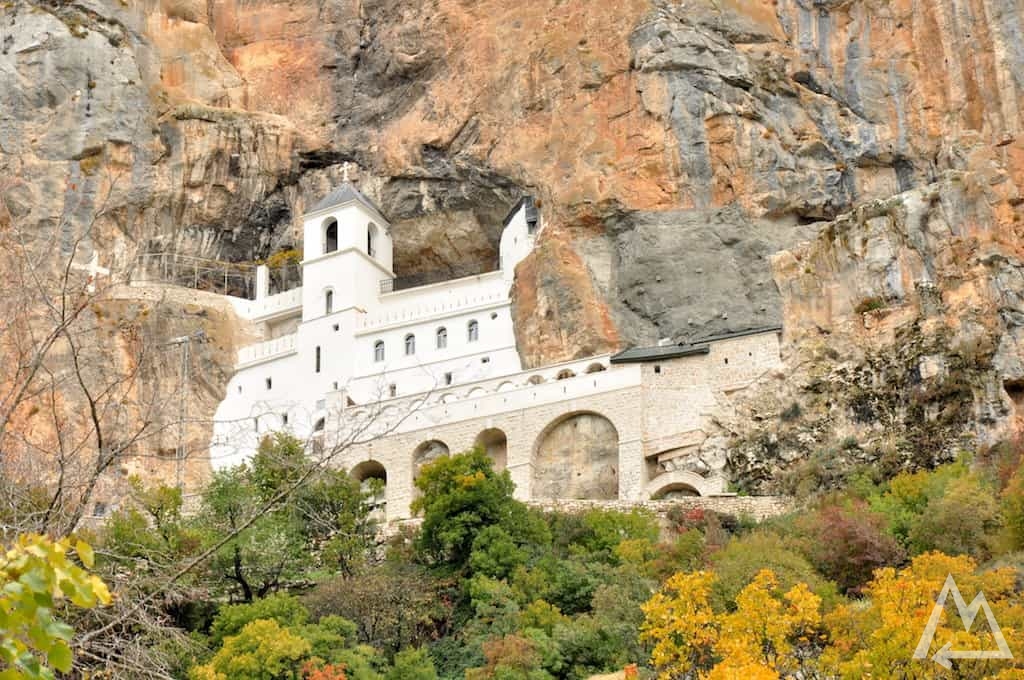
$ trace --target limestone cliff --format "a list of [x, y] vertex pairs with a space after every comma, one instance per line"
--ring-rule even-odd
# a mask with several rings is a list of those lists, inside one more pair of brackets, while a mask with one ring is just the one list
[[[463, 0], [207, 0], [13, 0], [0, 6], [0, 217], [47, 234], [66, 222], [81, 230], [100, 212], [94, 242], [116, 271], [130, 270], [138, 253], [169, 250], [236, 261], [250, 261], [295, 244], [298, 215], [340, 178], [342, 161], [356, 161], [362, 188], [393, 218], [399, 274], [439, 268], [458, 274], [492, 265], [502, 215], [524, 191], [537, 195], [547, 225], [536, 253], [519, 267], [515, 291], [520, 350], [528, 365], [671, 337], [679, 340], [786, 320], [791, 357], [813, 362], [832, 381], [837, 360], [854, 374], [873, 360], [857, 346], [904, 350], [911, 330], [920, 353], [950, 358], [968, 337], [986, 335], [992, 363], [971, 381], [975, 423], [985, 402], [1005, 421], [1001, 383], [1016, 384], [1022, 371], [1014, 322], [1021, 310], [1014, 293], [1024, 177], [1024, 3], [1020, 0], [825, 0], [626, 0], [622, 2]], [[831, 337], [844, 339], [831, 358]]]

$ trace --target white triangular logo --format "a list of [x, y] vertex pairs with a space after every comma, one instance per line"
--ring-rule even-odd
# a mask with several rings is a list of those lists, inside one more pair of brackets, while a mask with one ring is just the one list
[[928, 658], [928, 653], [948, 596], [951, 592], [959, 614], [963, 622], [965, 630], [969, 631], [979, 611], [983, 609], [993, 636], [999, 649], [980, 651], [951, 650], [951, 643], [947, 643], [931, 657], [935, 662], [947, 669], [952, 668], [951, 659], [1012, 659], [1013, 656], [983, 592], [979, 592], [971, 604], [967, 605], [958, 588], [951, 573], [947, 578], [937, 600], [921, 638], [913, 656], [914, 660]]

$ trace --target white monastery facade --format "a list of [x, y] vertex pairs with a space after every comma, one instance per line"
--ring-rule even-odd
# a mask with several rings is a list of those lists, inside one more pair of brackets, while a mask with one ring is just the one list
[[725, 492], [724, 458], [705, 453], [709, 417], [760, 376], [780, 366], [778, 329], [756, 329], [691, 344], [635, 349], [525, 371], [516, 348], [510, 296], [516, 265], [529, 254], [542, 225], [532, 199], [523, 199], [505, 221], [497, 271], [408, 288], [394, 274], [390, 225], [374, 204], [347, 180], [303, 217], [302, 287], [270, 295], [268, 269], [258, 269], [255, 300], [231, 299], [262, 341], [239, 350], [235, 372], [215, 416], [210, 455], [215, 468], [240, 463], [255, 450], [260, 439], [273, 431], [290, 431], [360, 479], [379, 478], [386, 483], [380, 503], [389, 521], [408, 517], [417, 469], [435, 457], [481, 445], [499, 468], [508, 469], [522, 499], [584, 498], [639, 501], [667, 495], [717, 495]]

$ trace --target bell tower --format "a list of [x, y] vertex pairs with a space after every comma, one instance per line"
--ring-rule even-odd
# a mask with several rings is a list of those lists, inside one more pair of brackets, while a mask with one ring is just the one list
[[346, 163], [343, 183], [318, 203], [303, 218], [303, 320], [308, 321], [322, 315], [329, 307], [332, 313], [355, 307], [365, 308], [376, 300], [380, 290], [380, 281], [393, 278], [392, 264], [393, 250], [388, 221], [377, 207], [348, 180], [348, 168]]

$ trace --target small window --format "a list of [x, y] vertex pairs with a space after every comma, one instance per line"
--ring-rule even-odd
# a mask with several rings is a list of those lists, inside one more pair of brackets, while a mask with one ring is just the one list
[[324, 252], [325, 254], [337, 251], [338, 247], [338, 223], [332, 217], [326, 226], [324, 234]]
[[389, 396], [393, 398], [397, 396], [397, 385], [395, 384], [390, 384], [389, 387]]
[[328, 315], [333, 312], [333, 290], [327, 290], [325, 293], [325, 314]]
[[407, 356], [414, 355], [416, 351], [415, 340], [415, 336], [412, 334], [408, 334], [404, 340], [405, 353]]
[[289, 422], [289, 418], [288, 413], [285, 413], [281, 414], [281, 421], [283, 426], [287, 426]]
[[467, 338], [468, 342], [476, 342], [479, 338], [479, 323], [475, 320], [470, 320], [467, 326]]
[[444, 373], [445, 385], [451, 385], [453, 381], [453, 373], [449, 372]]
[[726, 364], [726, 366], [729, 362], [728, 357], [724, 358], [724, 364]]
[[333, 384], [333, 390], [337, 391], [339, 387], [339, 385], [338, 381], [334, 381]]
[[315, 372], [320, 374], [321, 370], [321, 347], [316, 345], [315, 352]]
[[436, 345], [437, 349], [445, 349], [447, 346], [447, 332], [446, 328], [442, 327], [437, 329], [436, 334]]
[[319, 418], [315, 423], [313, 428], [315, 432], [322, 432], [325, 428], [325, 418]]
[[334, 324], [333, 327], [333, 331], [337, 332], [340, 329], [340, 325], [338, 324]]
[[660, 374], [661, 372], [661, 366], [659, 365], [655, 365], [654, 368], [654, 373], [656, 374]]
[[480, 361], [481, 361], [482, 364], [486, 364], [490, 362], [490, 358], [488, 357], [482, 357]]
[[265, 385], [267, 390], [271, 390], [272, 388], [272, 378], [269, 377], [265, 379]]
[[238, 394], [242, 394], [243, 388], [241, 385], [238, 385], [237, 388]]
[[384, 361], [385, 357], [385, 349], [383, 340], [377, 340], [374, 345], [374, 362], [380, 362]]
[[376, 254], [377, 226], [372, 222], [367, 225], [367, 253], [370, 257], [374, 257]]

